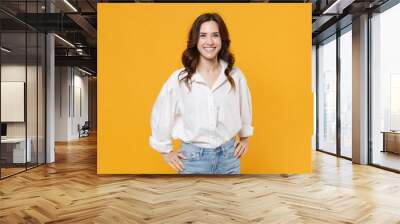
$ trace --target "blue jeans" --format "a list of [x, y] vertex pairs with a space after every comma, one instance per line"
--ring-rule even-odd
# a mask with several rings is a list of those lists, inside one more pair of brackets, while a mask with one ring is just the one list
[[183, 171], [180, 172], [180, 174], [240, 174], [240, 160], [235, 157], [234, 154], [235, 149], [234, 146], [235, 139], [233, 138], [222, 145], [216, 148], [201, 148], [192, 144], [183, 142], [182, 147], [180, 152], [187, 158], [182, 160], [184, 167]]

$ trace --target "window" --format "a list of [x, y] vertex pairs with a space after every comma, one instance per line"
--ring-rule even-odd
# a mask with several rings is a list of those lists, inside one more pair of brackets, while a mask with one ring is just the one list
[[371, 76], [371, 122], [372, 151], [371, 158], [373, 164], [397, 170], [400, 170], [400, 131], [400, 93], [400, 64], [398, 59], [400, 58], [400, 31], [398, 28], [398, 21], [400, 21], [400, 5], [397, 5], [379, 14], [374, 14], [371, 20], [371, 53], [371, 69], [372, 67]]
[[352, 36], [351, 25], [342, 32], [340, 39], [340, 123], [340, 144], [341, 142], [340, 150], [340, 154], [345, 157], [352, 158]]
[[336, 36], [333, 36], [323, 43], [319, 45], [318, 52], [318, 115], [318, 149], [332, 153], [336, 153]]

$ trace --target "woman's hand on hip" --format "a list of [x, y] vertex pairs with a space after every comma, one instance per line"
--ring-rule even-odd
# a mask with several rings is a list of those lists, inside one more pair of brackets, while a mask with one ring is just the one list
[[162, 155], [167, 164], [171, 166], [174, 170], [179, 171], [183, 171], [184, 167], [182, 162], [181, 159], [186, 159], [181, 152], [178, 152], [172, 151], [168, 153], [162, 153]]
[[234, 156], [239, 159], [240, 158], [247, 152], [248, 148], [248, 137], [241, 137], [239, 141], [235, 141], [234, 145], [235, 149]]

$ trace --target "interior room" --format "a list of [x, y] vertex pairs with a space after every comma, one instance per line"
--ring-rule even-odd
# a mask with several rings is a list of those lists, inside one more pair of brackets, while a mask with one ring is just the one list
[[[400, 1], [396, 0], [211, 0], [203, 1], [131, 0], [0, 0], [0, 119], [1, 133], [0, 156], [0, 223], [261, 223], [400, 223], [400, 89], [400, 29]], [[311, 172], [216, 175], [190, 174], [185, 177], [171, 169], [174, 174], [113, 174], [98, 174], [98, 144], [105, 129], [115, 136], [126, 135], [124, 141], [135, 141], [135, 135], [105, 128], [102, 113], [115, 109], [104, 107], [98, 99], [98, 93], [108, 93], [101, 81], [106, 81], [100, 72], [98, 58], [106, 58], [105, 63], [121, 52], [112, 52], [106, 57], [98, 57], [97, 50], [104, 46], [100, 35], [99, 6], [108, 4], [116, 6], [156, 4], [173, 6], [188, 3], [196, 7], [199, 2], [203, 4], [266, 4], [270, 5], [307, 4], [311, 9], [309, 16], [312, 40], [309, 44], [312, 64], [309, 93], [313, 99], [313, 120], [313, 132], [310, 138]], [[150, 136], [150, 120], [143, 121], [143, 135]], [[170, 169], [168, 156], [152, 151]], [[255, 120], [266, 122], [273, 118], [254, 113]], [[291, 129], [282, 134], [269, 130], [272, 138], [277, 135], [297, 135]], [[127, 94], [126, 98], [111, 99], [122, 102], [141, 97]], [[109, 146], [107, 154], [111, 160], [117, 148]], [[117, 115], [127, 120], [136, 115], [121, 113]], [[151, 31], [150, 21], [141, 21], [144, 28]], [[269, 31], [269, 27], [256, 23], [256, 29]], [[115, 38], [114, 45], [119, 46], [118, 36], [108, 33], [109, 37]], [[135, 90], [147, 90], [145, 85], [138, 84]], [[132, 150], [152, 150], [149, 143], [148, 148], [132, 148]], [[147, 47], [142, 43], [136, 43], [134, 47]], [[189, 154], [194, 158], [202, 153], [196, 152]], [[248, 151], [254, 149], [250, 138]], [[297, 161], [287, 152], [286, 157]], [[298, 37], [284, 37], [294, 41]], [[132, 32], [132, 27], [121, 27]], [[116, 71], [114, 77], [122, 77]], [[136, 62], [132, 60], [130, 66], [134, 66]], [[162, 37], [168, 40], [170, 34]], [[158, 51], [149, 54], [163, 54]]]

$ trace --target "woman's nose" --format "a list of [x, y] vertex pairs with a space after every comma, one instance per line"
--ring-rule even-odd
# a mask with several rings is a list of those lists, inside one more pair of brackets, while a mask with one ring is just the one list
[[206, 40], [206, 43], [209, 44], [213, 44], [213, 38], [212, 37], [208, 37]]

